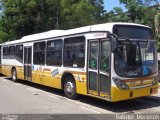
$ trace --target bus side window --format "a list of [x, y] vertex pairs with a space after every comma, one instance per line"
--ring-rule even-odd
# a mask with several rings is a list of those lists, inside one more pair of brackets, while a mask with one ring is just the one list
[[64, 66], [71, 67], [82, 67], [80, 68], [84, 67], [85, 61], [85, 40], [84, 36], [81, 36], [79, 37], [65, 38], [64, 41], [64, 51], [63, 56], [64, 54], [64, 61], [63, 59], [64, 63], [63, 62]]
[[9, 46], [9, 53], [10, 59], [14, 59], [15, 57], [15, 46]]
[[46, 42], [42, 41], [44, 42], [40, 42], [34, 43], [34, 55], [33, 60], [34, 64], [43, 65], [45, 64], [45, 52]]
[[60, 66], [62, 63], [62, 40], [60, 39], [61, 40], [56, 40], [48, 41], [47, 44], [47, 48], [46, 63], [48, 65], [56, 65]]
[[3, 48], [3, 59], [7, 59], [8, 57], [8, 50], [9, 50], [8, 46], [4, 47]]
[[23, 45], [16, 45], [16, 60], [22, 63], [23, 63]]

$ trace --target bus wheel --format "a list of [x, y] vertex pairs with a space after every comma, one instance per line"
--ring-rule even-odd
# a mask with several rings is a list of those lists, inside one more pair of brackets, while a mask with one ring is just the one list
[[12, 69], [12, 81], [17, 82], [17, 74], [16, 69]]
[[78, 95], [76, 92], [76, 85], [73, 77], [71, 76], [67, 76], [65, 81], [64, 84], [64, 92], [66, 96], [67, 97], [71, 99], [75, 99], [79, 96]]

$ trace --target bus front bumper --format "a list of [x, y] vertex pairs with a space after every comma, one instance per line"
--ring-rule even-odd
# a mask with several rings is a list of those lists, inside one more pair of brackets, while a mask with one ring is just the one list
[[129, 90], [123, 90], [116, 87], [112, 87], [111, 90], [111, 101], [114, 102], [124, 100], [136, 98], [140, 97], [149, 96], [153, 94], [158, 94], [158, 84], [156, 84], [156, 85], [148, 87], [135, 89]]

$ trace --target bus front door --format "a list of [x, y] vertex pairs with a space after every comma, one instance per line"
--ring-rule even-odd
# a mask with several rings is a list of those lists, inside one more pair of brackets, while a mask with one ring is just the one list
[[88, 94], [94, 95], [100, 97], [106, 97], [110, 95], [110, 86], [111, 88], [110, 73], [109, 75], [110, 71], [110, 41], [107, 39], [100, 39], [96, 40], [91, 40], [89, 41], [88, 64], [87, 70], [88, 72]]
[[31, 62], [32, 58], [32, 47], [30, 46], [26, 46], [28, 47], [24, 47], [24, 76], [25, 80], [27, 80], [31, 81], [32, 79], [32, 66]]

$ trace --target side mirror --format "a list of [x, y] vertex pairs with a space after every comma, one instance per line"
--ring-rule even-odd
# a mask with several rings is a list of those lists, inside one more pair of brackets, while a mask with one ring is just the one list
[[117, 44], [118, 40], [116, 35], [113, 34], [112, 33], [110, 38], [111, 40], [111, 52], [113, 52], [114, 53], [117, 48]]

